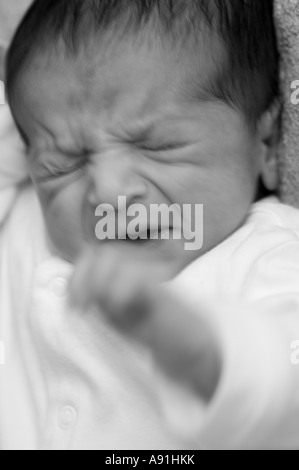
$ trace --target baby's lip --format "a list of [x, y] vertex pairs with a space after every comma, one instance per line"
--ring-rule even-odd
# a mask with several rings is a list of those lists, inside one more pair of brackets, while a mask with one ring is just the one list
[[[139, 237], [138, 239], [142, 240], [161, 239], [163, 234], [171, 234], [174, 230], [175, 229], [171, 226], [172, 227], [148, 227], [144, 229], [139, 230]], [[131, 233], [127, 231], [126, 236], [127, 239], [131, 239], [136, 237], [136, 233], [134, 232]]]

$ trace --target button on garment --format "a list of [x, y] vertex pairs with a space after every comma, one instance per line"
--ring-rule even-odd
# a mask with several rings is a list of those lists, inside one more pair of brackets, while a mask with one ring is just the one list
[[65, 428], [65, 429], [69, 427], [73, 424], [75, 423], [76, 418], [77, 414], [75, 409], [74, 408], [70, 406], [67, 406], [63, 408], [59, 417], [58, 422], [61, 427], [61, 428]]
[[54, 279], [51, 286], [52, 293], [56, 296], [62, 298], [67, 296], [68, 294], [68, 283], [67, 279], [62, 277], [57, 277], [59, 278]]

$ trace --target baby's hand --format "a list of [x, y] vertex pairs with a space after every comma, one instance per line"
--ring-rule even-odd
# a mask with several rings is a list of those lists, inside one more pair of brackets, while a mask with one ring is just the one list
[[145, 344], [151, 349], [158, 364], [173, 378], [190, 386], [205, 399], [209, 400], [214, 393], [220, 378], [221, 370], [221, 356], [216, 337], [208, 323], [198, 312], [194, 312], [166, 290], [161, 284], [170, 279], [171, 275], [162, 263], [155, 260], [146, 260], [142, 257], [138, 258], [135, 251], [129, 249], [120, 251], [113, 246], [89, 249], [78, 265], [71, 284], [71, 297], [75, 306], [83, 309], [96, 304], [115, 327], [123, 333], [134, 337]]

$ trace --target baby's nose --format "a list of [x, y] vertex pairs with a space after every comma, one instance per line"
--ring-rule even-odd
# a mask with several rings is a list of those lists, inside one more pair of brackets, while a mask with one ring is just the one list
[[104, 155], [96, 155], [92, 158], [89, 170], [89, 176], [88, 201], [92, 206], [96, 206], [100, 204], [110, 204], [117, 209], [119, 196], [126, 196], [127, 204], [129, 205], [135, 202], [142, 202], [146, 195], [147, 191], [147, 185], [145, 179], [137, 172], [136, 163], [130, 156], [116, 154], [111, 152]]

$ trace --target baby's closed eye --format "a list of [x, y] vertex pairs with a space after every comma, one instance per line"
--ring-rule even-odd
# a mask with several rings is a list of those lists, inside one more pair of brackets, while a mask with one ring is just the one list
[[40, 155], [33, 171], [35, 177], [37, 181], [42, 183], [61, 178], [73, 176], [85, 168], [88, 162], [88, 153], [84, 151], [78, 153], [72, 152], [63, 152], [47, 152]]

